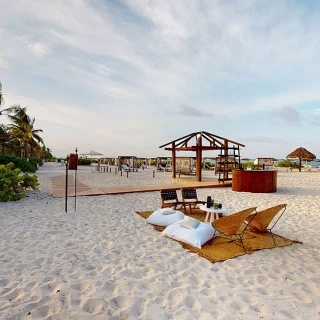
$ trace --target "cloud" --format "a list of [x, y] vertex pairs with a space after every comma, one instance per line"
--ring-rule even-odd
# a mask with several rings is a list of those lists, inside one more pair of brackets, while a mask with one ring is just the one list
[[101, 91], [102, 93], [110, 96], [115, 98], [126, 99], [132, 99], [139, 98], [139, 94], [133, 90], [135, 89], [121, 84], [117, 86], [115, 85], [108, 84], [101, 87]]
[[188, 106], [183, 104], [181, 105], [180, 106], [179, 110], [177, 113], [180, 115], [188, 116], [193, 117], [213, 117], [213, 114], [208, 112], [203, 111], [191, 106]]
[[0, 57], [0, 68], [7, 69], [11, 68], [10, 67], [10, 64], [2, 59]]
[[273, 110], [270, 115], [271, 115], [272, 119], [281, 121], [283, 124], [291, 126], [300, 125], [301, 119], [301, 115], [298, 111], [293, 108], [289, 106], [284, 106], [286, 107], [282, 107], [276, 110]]
[[49, 47], [41, 43], [30, 43], [28, 46], [29, 50], [37, 56], [41, 58], [44, 56], [49, 53]]
[[286, 144], [287, 142], [286, 140], [276, 137], [278, 138], [276, 138], [268, 136], [250, 136], [242, 138], [242, 141], [244, 141], [246, 145], [249, 144], [269, 144], [273, 145], [277, 144]]
[[[43, 129], [48, 131], [46, 126], [51, 126], [53, 135], [47, 138], [58, 148], [66, 143], [91, 138], [103, 148], [110, 147], [105, 142], [112, 131], [120, 133], [112, 142], [124, 150], [132, 146], [121, 135], [132, 137], [133, 133], [144, 130], [134, 141], [144, 140], [143, 146], [158, 145], [188, 133], [188, 129], [212, 131], [212, 118], [220, 118], [214, 124], [215, 133], [236, 138], [254, 132], [261, 132], [265, 121], [255, 121], [257, 115], [263, 117], [274, 109], [272, 116], [278, 124], [269, 131], [271, 141], [277, 136], [293, 135], [291, 128], [305, 120], [311, 121], [311, 115], [304, 113], [304, 104], [320, 101], [320, 88], [318, 54], [320, 50], [319, 34], [320, 22], [320, 3], [314, 0], [311, 11], [309, 5], [284, 0], [271, 7], [268, 1], [257, 2], [252, 0], [236, 1], [216, 1], [100, 0], [90, 1], [78, 0], [28, 1], [28, 6], [22, 6], [13, 1], [8, 1], [1, 12], [0, 31], [1, 57], [11, 60], [0, 60], [1, 80], [6, 90], [11, 90], [11, 96], [28, 96], [11, 102], [30, 106], [30, 114], [40, 121]], [[305, 127], [304, 134], [311, 136], [317, 134], [310, 129]], [[145, 147], [146, 152], [151, 156], [159, 151]], [[69, 129], [67, 139], [60, 138]], [[177, 120], [181, 115], [185, 116], [183, 122]], [[227, 121], [221, 120], [223, 116], [229, 116]], [[61, 126], [60, 132], [52, 126]], [[291, 111], [282, 107], [291, 106]], [[162, 132], [164, 126], [169, 129]], [[97, 127], [91, 128], [93, 122]]]

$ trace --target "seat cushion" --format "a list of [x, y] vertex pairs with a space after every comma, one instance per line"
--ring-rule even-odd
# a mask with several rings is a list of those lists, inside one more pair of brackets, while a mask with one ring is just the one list
[[163, 208], [158, 210], [160, 211], [162, 215], [167, 215], [172, 214], [176, 213], [174, 212], [176, 211], [171, 208]]
[[172, 214], [163, 214], [164, 209], [160, 209], [155, 211], [146, 219], [146, 222], [154, 225], [161, 226], [165, 226], [165, 227], [178, 221], [183, 220], [185, 214], [179, 211], [171, 210], [174, 211]]
[[180, 221], [177, 222], [166, 227], [162, 234], [171, 238], [191, 245], [200, 249], [203, 244], [212, 239], [215, 232], [215, 230], [212, 225], [200, 222], [195, 229], [189, 229], [184, 227], [180, 225]]
[[180, 225], [186, 228], [193, 229], [194, 229], [199, 225], [200, 221], [191, 217], [187, 216], [186, 215], [182, 221], [180, 221]]

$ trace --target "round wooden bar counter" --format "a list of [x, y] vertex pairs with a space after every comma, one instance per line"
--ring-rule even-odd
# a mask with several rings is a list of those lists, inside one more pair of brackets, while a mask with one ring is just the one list
[[277, 170], [232, 170], [232, 191], [242, 192], [263, 193], [270, 193], [277, 192]]

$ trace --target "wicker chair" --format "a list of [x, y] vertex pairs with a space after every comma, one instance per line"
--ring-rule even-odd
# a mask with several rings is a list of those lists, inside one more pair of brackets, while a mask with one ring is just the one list
[[[254, 215], [250, 215], [246, 220], [250, 228], [255, 232], [266, 235], [270, 235], [272, 237], [275, 247], [276, 243], [273, 235], [272, 230], [278, 221], [286, 210], [286, 204], [279, 204], [281, 205], [274, 206], [261, 211], [259, 211]], [[278, 219], [274, 219], [275, 217], [279, 212], [281, 214], [276, 218]]]
[[204, 204], [207, 202], [205, 201], [199, 201], [198, 198], [197, 193], [195, 188], [190, 187], [186, 187], [181, 189], [182, 197], [182, 201], [185, 202], [186, 206], [188, 203], [190, 210], [191, 215], [192, 213], [192, 208], [197, 208], [195, 207], [199, 204]]
[[162, 203], [161, 208], [169, 207], [173, 207], [174, 211], [176, 209], [183, 209], [186, 214], [186, 205], [185, 203], [178, 200], [178, 198], [177, 193], [175, 189], [161, 189], [160, 191]]
[[213, 221], [212, 225], [219, 234], [219, 236], [226, 238], [232, 241], [238, 241], [241, 243], [244, 250], [246, 252], [242, 237], [243, 237], [248, 225], [244, 223], [247, 218], [251, 215], [255, 216], [256, 212], [256, 207], [252, 207], [222, 218], [218, 220]]

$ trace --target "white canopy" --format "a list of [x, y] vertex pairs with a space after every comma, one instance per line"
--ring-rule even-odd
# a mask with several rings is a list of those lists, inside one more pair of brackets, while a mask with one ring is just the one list
[[86, 156], [90, 155], [93, 156], [102, 155], [103, 157], [103, 154], [92, 150], [89, 150], [91, 151], [87, 153], [83, 153], [79, 155]]
[[86, 153], [82, 153], [79, 155], [85, 157], [89, 156], [91, 157], [91, 161], [92, 163], [92, 158], [103, 158], [104, 156], [103, 154], [96, 151], [90, 150], [90, 152]]

